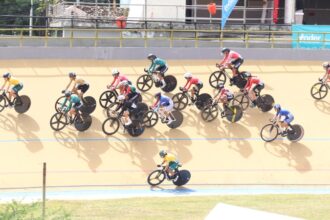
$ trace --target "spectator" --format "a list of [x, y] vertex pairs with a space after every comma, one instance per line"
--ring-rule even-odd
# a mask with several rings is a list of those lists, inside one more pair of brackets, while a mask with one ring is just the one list
[[273, 19], [272, 18], [273, 12], [274, 0], [262, 0], [263, 7], [262, 8], [261, 22], [262, 24], [267, 23], [273, 23]]

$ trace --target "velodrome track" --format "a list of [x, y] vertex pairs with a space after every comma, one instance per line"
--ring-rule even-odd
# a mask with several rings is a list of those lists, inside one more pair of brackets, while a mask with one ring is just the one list
[[[329, 157], [330, 153], [330, 95], [322, 101], [314, 101], [310, 95], [310, 88], [323, 73], [321, 62], [257, 61], [247, 61], [241, 69], [250, 71], [264, 80], [266, 87], [264, 93], [272, 94], [276, 101], [295, 115], [295, 122], [304, 126], [305, 137], [298, 143], [292, 143], [285, 139], [266, 144], [261, 139], [259, 135], [260, 128], [272, 117], [274, 112], [262, 113], [255, 109], [249, 109], [238, 123], [233, 124], [219, 118], [211, 123], [207, 123], [202, 120], [196, 107], [189, 107], [184, 110], [184, 122], [182, 127], [171, 131], [166, 125], [158, 124], [152, 129], [147, 129], [143, 135], [137, 138], [132, 138], [127, 134], [118, 133], [113, 136], [106, 136], [101, 129], [101, 124], [107, 118], [99, 105], [93, 115], [93, 124], [89, 130], [82, 133], [78, 132], [72, 127], [68, 127], [60, 132], [54, 132], [49, 125], [50, 118], [54, 112], [54, 102], [61, 95], [60, 91], [68, 84], [67, 72], [73, 71], [90, 82], [91, 87], [87, 94], [94, 96], [97, 100], [107, 84], [112, 81], [111, 68], [116, 67], [135, 82], [145, 66], [150, 64], [146, 61], [37, 60], [0, 60], [0, 73], [9, 71], [24, 82], [24, 88], [21, 94], [28, 94], [32, 100], [31, 109], [25, 114], [19, 115], [12, 109], [6, 109], [0, 113], [0, 190], [35, 187], [39, 187], [42, 182], [42, 163], [47, 161], [47, 186], [123, 186], [133, 188], [138, 186], [148, 189], [146, 178], [148, 174], [161, 161], [158, 155], [159, 149], [166, 149], [178, 155], [185, 168], [191, 170], [192, 178], [187, 187], [224, 184], [232, 185], [249, 184], [255, 185], [264, 184], [324, 185], [329, 183], [330, 175]], [[168, 73], [176, 75], [180, 86], [184, 83], [183, 72], [188, 71], [201, 78], [204, 83], [203, 92], [214, 93], [208, 83], [208, 77], [215, 69], [215, 60], [199, 61], [176, 61], [170, 60]], [[153, 101], [153, 94], [157, 90], [153, 89], [143, 95], [144, 100], [149, 106]], [[232, 86], [230, 90], [238, 90]]]

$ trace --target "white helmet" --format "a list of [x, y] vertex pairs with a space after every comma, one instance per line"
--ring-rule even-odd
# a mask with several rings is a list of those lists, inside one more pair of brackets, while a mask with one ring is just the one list
[[115, 76], [113, 75], [118, 75], [119, 73], [118, 68], [117, 70], [116, 68], [112, 70], [112, 75]]
[[326, 69], [330, 66], [329, 62], [324, 62], [323, 64], [323, 68]]
[[188, 79], [186, 78], [192, 78], [192, 73], [188, 72], [187, 72], [184, 74], [184, 78]]
[[125, 99], [125, 95], [119, 95], [117, 98], [118, 101], [123, 101]]
[[126, 80], [124, 80], [120, 82], [117, 87], [118, 88], [122, 86], [126, 86], [129, 85], [128, 81]]

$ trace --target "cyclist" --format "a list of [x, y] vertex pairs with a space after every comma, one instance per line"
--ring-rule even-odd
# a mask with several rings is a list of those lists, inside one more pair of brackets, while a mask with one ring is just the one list
[[179, 162], [176, 157], [172, 154], [171, 154], [164, 150], [161, 150], [159, 153], [160, 157], [163, 158], [163, 161], [160, 166], [163, 166], [161, 165], [166, 164], [165, 170], [169, 175], [169, 179], [175, 179], [176, 175], [176, 171], [179, 166]]
[[[224, 87], [224, 85], [221, 81], [217, 86], [218, 92], [214, 97], [213, 100], [218, 103], [219, 102], [221, 102], [223, 105], [224, 110], [228, 105], [229, 102], [234, 98], [234, 94]], [[224, 116], [225, 112], [223, 112], [225, 111], [221, 112], [221, 116]]]
[[[165, 60], [159, 58], [155, 55], [153, 54], [149, 54], [147, 58], [151, 61], [151, 64], [148, 70], [149, 73], [154, 73], [152, 72], [157, 71], [157, 75], [158, 79], [161, 84], [161, 85], [157, 83], [157, 80], [156, 83], [155, 83], [157, 87], [164, 88], [166, 85], [166, 83], [164, 79], [165, 72], [168, 70], [168, 67]], [[159, 85], [161, 86], [158, 86]]]
[[130, 83], [130, 82], [126, 76], [119, 74], [121, 73], [117, 70], [119, 69], [113, 69], [112, 71], [112, 75], [114, 78], [111, 84], [107, 85], [108, 86], [106, 87], [112, 91], [116, 89], [119, 83], [125, 80], [126, 81]]
[[166, 96], [161, 94], [161, 92], [159, 92], [155, 94], [156, 101], [151, 108], [153, 109], [157, 109], [162, 108], [165, 115], [166, 116], [167, 124], [171, 124], [173, 121], [172, 117], [170, 117], [170, 113], [173, 109], [173, 103], [172, 99]]
[[74, 83], [71, 91], [76, 94], [82, 99], [84, 93], [89, 89], [89, 84], [84, 80], [80, 78], [78, 80], [77, 77], [76, 73], [72, 72], [70, 72], [69, 75], [70, 81], [68, 85], [67, 86], [64, 91], [67, 91], [72, 83]]
[[69, 102], [69, 104], [67, 108], [63, 110], [66, 112], [69, 112], [70, 119], [70, 123], [73, 123], [73, 119], [78, 110], [83, 106], [83, 102], [81, 100], [78, 95], [74, 94], [73, 95], [71, 91], [65, 91], [65, 98], [66, 98], [63, 104], [62, 105], [62, 110], [64, 105], [67, 102]]
[[233, 77], [237, 76], [239, 74], [238, 70], [241, 65], [243, 64], [244, 60], [242, 56], [238, 53], [228, 48], [223, 48], [222, 51], [221, 51], [224, 56], [224, 58], [220, 61], [219, 65], [217, 62], [216, 66], [218, 67], [222, 67], [231, 69], [232, 73], [233, 73]]
[[330, 79], [330, 63], [328, 62], [324, 62], [323, 65], [322, 65], [326, 72], [322, 78], [320, 78], [320, 81], [329, 81]]
[[132, 122], [129, 115], [130, 115], [130, 111], [136, 108], [136, 106], [131, 102], [127, 101], [127, 97], [124, 96], [126, 95], [120, 95], [117, 97], [117, 101], [120, 103], [114, 111], [116, 111], [116, 113], [119, 109], [121, 111], [117, 114], [119, 115], [123, 115], [121, 117], [121, 119], [124, 125], [124, 132], [132, 123]]
[[252, 101], [250, 105], [251, 107], [255, 107], [256, 105], [257, 95], [259, 95], [261, 91], [264, 87], [264, 83], [258, 77], [250, 75], [252, 74], [248, 72], [245, 72], [243, 75], [244, 78], [246, 78], [247, 82], [243, 90], [247, 92], [250, 97]]
[[283, 135], [287, 134], [288, 128], [288, 127], [292, 128], [291, 127], [290, 123], [294, 120], [294, 117], [292, 113], [287, 110], [280, 108], [282, 107], [278, 104], [275, 104], [274, 107], [276, 114], [272, 120], [272, 121], [276, 120], [276, 121], [279, 126], [280, 130], [280, 134]]
[[[13, 102], [12, 104], [11, 100], [13, 96], [15, 98], [18, 92], [23, 88], [23, 84], [17, 79], [11, 76], [11, 73], [4, 73], [3, 76], [4, 80], [4, 84], [2, 86], [0, 90], [3, 90], [7, 83], [8, 85], [6, 91], [8, 92], [9, 90], [9, 98], [8, 96], [9, 102], [9, 107], [11, 107], [13, 106]], [[9, 89], [10, 86], [12, 86], [10, 90]]]
[[[180, 87], [180, 90], [185, 91], [190, 91], [191, 93], [191, 101], [190, 105], [196, 102], [197, 98], [197, 96], [195, 99], [195, 94], [197, 94], [198, 95], [200, 90], [203, 86], [203, 84], [201, 80], [195, 77], [193, 77], [192, 73], [188, 72], [187, 71], [184, 75], [184, 77], [187, 81], [184, 87]], [[189, 88], [193, 85], [192, 89]]]
[[128, 101], [133, 103], [136, 104], [137, 104], [140, 93], [136, 90], [136, 87], [130, 84], [129, 83], [128, 81], [124, 80], [118, 86], [120, 90], [120, 94], [128, 97]]

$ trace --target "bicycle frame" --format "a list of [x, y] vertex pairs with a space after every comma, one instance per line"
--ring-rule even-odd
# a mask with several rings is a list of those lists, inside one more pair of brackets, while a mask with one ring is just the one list
[[[161, 121], [165, 119], [166, 119], [167, 116], [165, 115], [165, 111], [164, 107], [161, 107], [157, 112], [159, 116], [159, 117], [161, 120]], [[170, 111], [169, 114], [169, 116], [171, 116], [174, 122], [175, 120], [176, 122], [176, 119], [172, 113], [172, 111]]]

